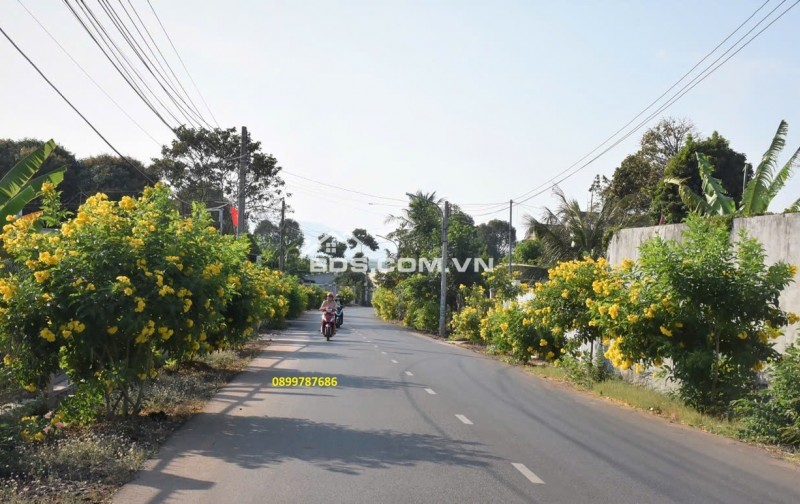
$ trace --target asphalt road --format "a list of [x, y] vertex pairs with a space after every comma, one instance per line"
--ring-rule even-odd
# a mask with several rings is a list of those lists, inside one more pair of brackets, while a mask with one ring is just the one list
[[[513, 367], [450, 344], [440, 342], [376, 320], [370, 308], [347, 308], [344, 326], [330, 343], [318, 335], [318, 315], [309, 314], [276, 336], [272, 346], [166, 443], [156, 458], [114, 497], [118, 503], [499, 503], [737, 503], [800, 502], [800, 471], [757, 448], [690, 429], [546, 382]], [[337, 377], [337, 387], [273, 387], [273, 377]]]

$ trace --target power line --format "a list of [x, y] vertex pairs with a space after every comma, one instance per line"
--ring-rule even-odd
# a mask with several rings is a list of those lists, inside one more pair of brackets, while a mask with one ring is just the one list
[[44, 74], [39, 68], [0, 26], [0, 31], [12, 45], [28, 62], [39, 74], [58, 94], [90, 127], [118, 156], [146, 178], [149, 182], [154, 183], [150, 176], [130, 161], [117, 150], [97, 129], [64, 95]]
[[202, 101], [218, 128], [220, 127], [213, 113], [206, 102], [206, 101], [188, 70], [186, 66], [164, 26], [149, 0], [147, 0], [149, 6], [157, 20], [163, 32], [167, 38], [182, 66]]
[[[149, 94], [176, 123], [181, 124], [182, 122], [160, 99], [155, 91], [147, 84], [146, 80], [137, 70], [134, 65], [110, 35], [94, 13], [91, 8], [87, 6], [83, 0], [76, 0], [76, 3], [105, 44], [109, 52], [132, 81], [136, 77], [143, 87]], [[137, 82], [136, 86], [141, 92], [141, 96], [144, 96], [144, 91], [140, 88]], [[85, 25], [81, 22], [87, 32], [91, 33]], [[69, 6], [67, 0], [63, 1]]]
[[327, 187], [331, 187], [348, 192], [362, 195], [367, 196], [373, 198], [396, 201], [403, 202], [407, 201], [399, 198], [383, 196], [376, 195], [354, 190], [334, 185], [329, 183], [303, 176], [295, 174], [283, 169], [282, 172], [294, 177], [295, 177], [327, 186]]
[[[101, 7], [117, 30], [139, 60], [150, 74], [156, 83], [184, 117], [192, 124], [202, 127], [204, 119], [187, 104], [165, 76], [147, 55], [114, 7], [106, 0], [98, 0]], [[152, 51], [134, 21], [134, 27], [152, 54]], [[133, 21], [121, 3], [129, 19]]]
[[786, 1], [784, 0], [757, 24], [743, 36], [730, 48], [707, 67], [702, 72], [686, 85], [682, 88], [666, 103], [638, 124], [624, 136], [607, 148], [581, 166], [572, 173], [566, 175], [551, 185], [519, 201], [518, 203], [523, 203], [549, 190], [582, 170], [637, 131], [654, 117], [665, 110], [676, 102], [718, 69], [724, 64], [748, 45], [756, 38], [800, 2], [800, 0], [798, 0], [769, 23], [729, 56], [716, 66], [712, 68], [713, 65], [729, 52]]
[[291, 187], [295, 187], [304, 190], [311, 191], [331, 197], [337, 198], [349, 203], [358, 203], [372, 206], [373, 205], [382, 206], [405, 207], [405, 204], [387, 203], [375, 203], [373, 198], [367, 199], [340, 193], [339, 191], [332, 191], [325, 184], [313, 182], [314, 183], [304, 180], [291, 180], [285, 183]]
[[[766, 0], [763, 4], [756, 9], [752, 14], [701, 59], [660, 95], [652, 101], [629, 121], [588, 153], [564, 170], [547, 181], [544, 185], [573, 168], [605, 145], [657, 103], [696, 69], [754, 17], [770, 0]], [[514, 198], [520, 200], [541, 187], [539, 186]]]
[[[540, 195], [576, 174], [591, 164], [603, 155], [618, 145], [637, 131], [654, 117], [665, 110], [677, 101], [739, 52], [779, 19], [800, 2], [799, 0], [790, 6], [747, 41], [733, 53], [716, 66], [713, 66], [730, 52], [743, 40], [776, 11], [787, 0], [783, 0], [780, 4], [767, 14], [754, 26], [742, 36], [729, 48], [710, 64], [699, 74], [681, 88], [664, 104], [629, 131], [622, 137], [572, 172], [568, 173], [577, 163], [560, 172], [546, 182], [525, 193], [527, 197], [515, 199], [514, 206], [524, 203], [535, 197]], [[474, 217], [486, 216], [506, 210], [504, 207], [491, 211], [474, 215]], [[764, 5], [762, 5], [741, 25], [731, 34], [735, 33], [755, 15]], [[598, 148], [608, 142], [601, 143]], [[678, 82], [685, 79], [684, 75]], [[557, 178], [566, 173], [565, 177]], [[708, 54], [701, 62], [708, 58]], [[580, 160], [586, 159], [587, 155]], [[670, 89], [675, 88], [674, 84]], [[649, 105], [645, 110], [650, 109]], [[730, 36], [724, 40], [729, 40]], [[596, 152], [596, 148], [591, 152]]]
[[166, 88], [157, 74], [158, 70], [152, 68], [152, 64], [147, 57], [141, 47], [127, 28], [127, 27], [112, 6], [107, 2], [103, 0], [98, 0], [99, 5], [123, 39], [131, 49], [133, 53], [140, 61], [156, 83], [177, 109], [180, 114], [193, 126], [200, 126], [202, 122], [193, 117], [191, 113], [184, 108]]
[[[120, 67], [103, 47], [99, 41], [80, 16], [66, 0], [63, 0], [64, 3], [76, 19], [115, 69], [134, 92], [167, 128], [174, 133], [174, 127], [167, 122], [161, 114], [143, 93], [143, 92], [133, 80], [129, 73], [126, 76], [127, 69]], [[111, 51], [110, 46], [107, 45]]]
[[[175, 81], [191, 104], [195, 112], [202, 118], [202, 113], [200, 113], [199, 109], [192, 99], [191, 97], [182, 84], [181, 80], [179, 79], [162, 52], [158, 44], [155, 40], [133, 4], [131, 0], [127, 0], [130, 7], [139, 22], [158, 53]], [[211, 125], [204, 119], [205, 124], [211, 127]], [[121, 5], [123, 0], [119, 0]], [[123, 9], [127, 12], [123, 4]], [[133, 26], [136, 26], [135, 22]], [[219, 127], [218, 123], [216, 127]], [[156, 57], [155, 54], [152, 56]], [[156, 60], [158, 62], [157, 57]]]
[[31, 17], [47, 34], [50, 38], [64, 53], [83, 73], [122, 113], [146, 135], [157, 144], [160, 145], [162, 144], [157, 140], [148, 132], [131, 116], [127, 112], [114, 98], [110, 96], [100, 84], [91, 77], [91, 76], [84, 68], [58, 41], [52, 34], [27, 7], [22, 2], [22, 0], [16, 0]]

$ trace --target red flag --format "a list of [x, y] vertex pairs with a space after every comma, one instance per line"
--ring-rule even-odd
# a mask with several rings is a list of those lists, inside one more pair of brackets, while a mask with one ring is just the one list
[[238, 228], [238, 219], [239, 221], [238, 215], [238, 211], [235, 207], [231, 206], [230, 205], [230, 210], [233, 222], [233, 226], [237, 228]]
[[664, 225], [665, 223], [665, 219], [663, 215], [663, 214], [660, 216], [659, 225]]

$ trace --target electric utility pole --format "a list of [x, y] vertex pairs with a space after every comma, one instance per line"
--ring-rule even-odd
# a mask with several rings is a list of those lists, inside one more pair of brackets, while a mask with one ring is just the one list
[[236, 227], [236, 236], [238, 237], [242, 232], [246, 225], [245, 198], [246, 178], [246, 174], [248, 167], [249, 158], [248, 149], [248, 139], [247, 128], [243, 126], [241, 138], [241, 149], [239, 169], [238, 206], [238, 221]]
[[442, 214], [442, 259], [440, 304], [439, 325], [439, 334], [442, 338], [446, 337], [446, 303], [447, 285], [446, 276], [448, 256], [448, 243], [447, 239], [448, 221], [450, 210], [449, 202], [445, 201], [444, 210]]
[[280, 226], [279, 231], [280, 231], [279, 254], [279, 271], [283, 272], [285, 268], [285, 199], [286, 198], [282, 199], [281, 214]]
[[509, 263], [509, 274], [512, 275], [512, 254], [513, 250], [512, 219], [513, 204], [513, 200], [510, 200], [509, 205], [509, 214], [508, 237], [509, 255], [508, 259]]

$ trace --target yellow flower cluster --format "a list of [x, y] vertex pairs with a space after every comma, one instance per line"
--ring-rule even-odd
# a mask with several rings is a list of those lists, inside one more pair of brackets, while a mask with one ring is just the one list
[[161, 336], [162, 339], [166, 341], [167, 340], [174, 334], [174, 330], [167, 328], [169, 327], [162, 326], [158, 328], [158, 332]]
[[75, 320], [71, 320], [65, 325], [60, 325], [59, 329], [62, 335], [66, 338], [70, 338], [74, 332], [80, 334], [85, 330], [85, 324], [79, 321]]
[[611, 341], [609, 347], [604, 355], [612, 364], [615, 367], [622, 370], [628, 370], [634, 363], [624, 355], [619, 345], [624, 341], [624, 338], [620, 338], [616, 338]]
[[202, 273], [203, 278], [209, 278], [213, 276], [219, 275], [222, 269], [222, 264], [218, 262], [209, 264], [205, 267]]
[[13, 297], [16, 290], [16, 286], [4, 279], [0, 279], [0, 293], [4, 301], [10, 301]]
[[54, 342], [56, 338], [55, 335], [50, 329], [45, 327], [40, 332], [40, 336], [44, 339], [49, 342]]
[[140, 333], [135, 340], [135, 344], [144, 344], [148, 341], [150, 336], [152, 336], [155, 332], [155, 323], [153, 320], [149, 320], [146, 326], [142, 328]]

